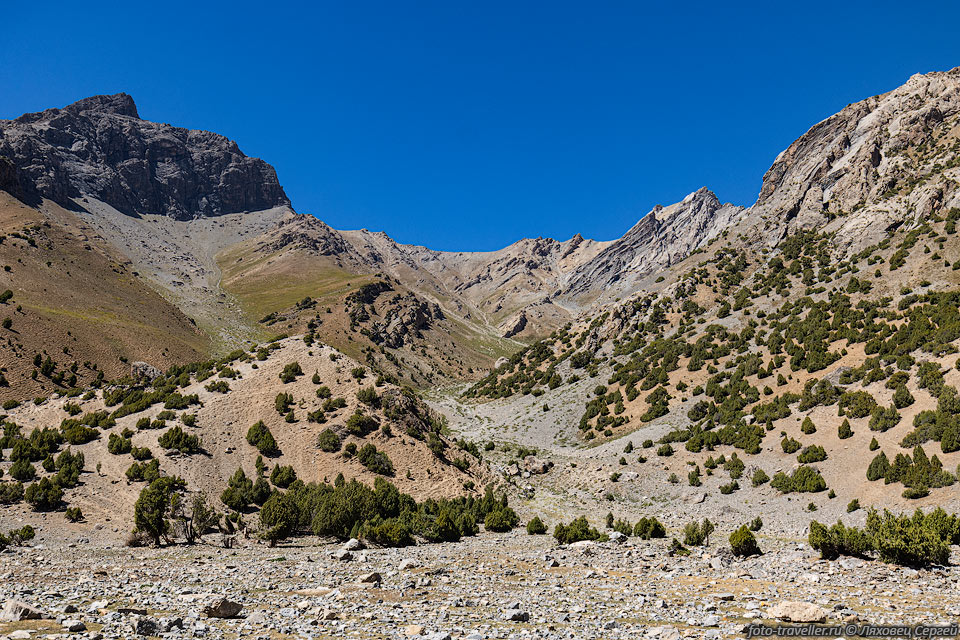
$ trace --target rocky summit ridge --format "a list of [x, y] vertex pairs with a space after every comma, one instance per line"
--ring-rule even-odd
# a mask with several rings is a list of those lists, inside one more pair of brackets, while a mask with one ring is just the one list
[[289, 203], [273, 168], [261, 160], [244, 155], [235, 142], [215, 133], [186, 129], [142, 120], [133, 99], [125, 93], [88, 97], [65, 107], [25, 114], [13, 120], [0, 120], [0, 155], [15, 163], [21, 189], [36, 193], [67, 208], [76, 208], [78, 197], [93, 197], [128, 215], [159, 214], [182, 220], [245, 211], [263, 210]]

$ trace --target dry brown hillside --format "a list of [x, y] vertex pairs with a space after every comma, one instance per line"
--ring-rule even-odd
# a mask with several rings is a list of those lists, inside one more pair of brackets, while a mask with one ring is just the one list
[[[208, 341], [186, 315], [152, 290], [132, 271], [123, 256], [85, 232], [75, 215], [49, 202], [38, 212], [0, 191], [0, 233], [4, 238], [0, 246], [0, 291], [10, 290], [14, 296], [2, 305], [0, 316], [10, 319], [10, 327], [0, 329], [0, 364], [8, 385], [0, 389], [0, 398], [30, 398], [47, 395], [92, 381], [102, 372], [109, 379], [129, 373], [131, 361], [145, 360], [162, 367], [199, 359], [208, 351]], [[42, 361], [50, 358], [55, 368], [34, 365], [38, 353]]]

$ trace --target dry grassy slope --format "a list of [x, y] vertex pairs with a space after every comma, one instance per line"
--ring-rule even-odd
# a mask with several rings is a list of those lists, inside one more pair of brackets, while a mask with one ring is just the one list
[[[259, 324], [263, 333], [304, 333], [310, 320], [316, 323], [314, 334], [357, 360], [368, 363], [420, 387], [436, 383], [437, 377], [474, 378], [476, 371], [489, 367], [498, 358], [518, 348], [521, 343], [500, 338], [486, 325], [476, 322], [462, 307], [445, 300], [425, 296], [407, 283], [369, 270], [346, 258], [344, 250], [333, 255], [282, 242], [279, 247], [269, 242], [270, 234], [229, 247], [216, 257], [223, 274], [221, 287], [239, 301], [251, 321], [256, 322], [276, 313], [277, 321]], [[380, 352], [380, 347], [361, 332], [362, 326], [351, 327], [347, 298], [361, 287], [379, 281], [388, 281], [393, 290], [380, 294], [374, 303], [366, 306], [373, 312], [371, 322], [383, 321], [383, 311], [395, 296], [412, 293], [417, 300], [441, 306], [444, 318], [433, 321], [420, 337], [411, 335], [402, 347], [390, 350], [390, 359]], [[313, 300], [309, 308], [298, 309], [297, 304], [306, 298]], [[299, 230], [309, 235], [313, 227]]]
[[[134, 503], [145, 484], [128, 482], [124, 473], [133, 461], [130, 455], [112, 455], [107, 452], [108, 433], [120, 433], [125, 427], [134, 431], [133, 446], [150, 448], [160, 460], [162, 472], [186, 479], [189, 490], [205, 492], [214, 504], [222, 508], [218, 497], [239, 466], [253, 479], [258, 451], [244, 439], [250, 426], [261, 419], [270, 429], [282, 451], [279, 457], [264, 460], [268, 466], [292, 465], [299, 478], [307, 482], [333, 481], [339, 472], [372, 485], [377, 475], [339, 453], [325, 453], [316, 446], [318, 433], [329, 427], [337, 432], [359, 405], [355, 392], [374, 383], [369, 375], [359, 383], [350, 373], [359, 364], [327, 346], [308, 347], [298, 338], [281, 340], [266, 361], [236, 362], [230, 366], [240, 372], [240, 378], [228, 380], [230, 391], [225, 394], [207, 391], [204, 386], [219, 378], [214, 377], [181, 390], [181, 394], [197, 393], [202, 404], [176, 413], [196, 413], [197, 427], [183, 429], [200, 437], [207, 455], [166, 455], [156, 441], [167, 429], [136, 431], [136, 421], [145, 416], [153, 417], [163, 410], [162, 405], [117, 420], [117, 426], [103, 432], [99, 440], [72, 448], [84, 453], [86, 463], [80, 486], [65, 493], [68, 504], [81, 507], [87, 519], [87, 525], [63, 525], [62, 513], [36, 514], [23, 504], [3, 509], [5, 522], [19, 521], [82, 527], [111, 521], [123, 532], [130, 530]], [[421, 499], [459, 496], [468, 492], [463, 484], [471, 480], [479, 491], [492, 477], [486, 467], [451, 444], [447, 458], [467, 458], [471, 464], [467, 473], [436, 457], [424, 443], [409, 436], [394, 422], [392, 438], [377, 431], [362, 439], [347, 434], [343, 443], [356, 442], [359, 447], [368, 441], [389, 455], [397, 474], [389, 479], [401, 490]], [[35, 427], [58, 426], [68, 415], [63, 407], [67, 399], [51, 399], [39, 406], [28, 403], [10, 412], [8, 419], [20, 425], [26, 435]], [[311, 377], [315, 371], [335, 397], [343, 397], [348, 405], [322, 424], [308, 422], [306, 414], [320, 406]], [[288, 424], [275, 408], [275, 398], [281, 392], [293, 394], [298, 422]], [[305, 374], [287, 385], [278, 378], [286, 363], [299, 362]], [[105, 409], [100, 392], [93, 399], [79, 402], [84, 412]], [[365, 412], [389, 423], [380, 410]], [[377, 389], [380, 393], [398, 391], [390, 384]], [[180, 424], [179, 420], [167, 422], [167, 427]], [[10, 462], [0, 464], [6, 471]]]
[[[29, 398], [45, 396], [60, 389], [42, 376], [36, 381], [31, 379], [35, 353], [49, 354], [61, 370], [79, 362], [77, 374], [80, 381], [88, 381], [97, 374], [83, 363], [96, 363], [109, 379], [129, 373], [129, 365], [122, 361], [146, 360], [159, 367], [199, 359], [208, 349], [208, 340], [187, 317], [138, 278], [112, 249], [78, 229], [74, 215], [48, 202], [41, 211], [27, 207], [0, 191], [0, 232], [8, 236], [0, 246], [0, 263], [10, 269], [0, 271], [0, 290], [11, 289], [15, 295], [0, 311], [13, 322], [11, 329], [0, 329], [0, 363], [11, 386], [0, 389], [0, 398]], [[10, 234], [23, 232], [27, 227], [36, 246]]]

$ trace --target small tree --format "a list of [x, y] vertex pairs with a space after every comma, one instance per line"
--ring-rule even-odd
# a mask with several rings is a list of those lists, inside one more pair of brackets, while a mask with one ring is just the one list
[[279, 492], [274, 492], [264, 504], [260, 512], [261, 537], [269, 542], [271, 547], [275, 546], [277, 542], [289, 537], [296, 529], [299, 518], [299, 513], [293, 497]]
[[544, 535], [547, 531], [547, 527], [538, 516], [536, 516], [528, 522], [526, 526], [527, 533], [531, 535]]
[[280, 451], [275, 439], [269, 429], [262, 421], [259, 421], [251, 426], [247, 433], [246, 438], [249, 444], [255, 446], [262, 455], [269, 457], [274, 457], [279, 455]]
[[761, 554], [760, 550], [754, 535], [746, 525], [743, 525], [730, 535], [729, 540], [732, 552], [737, 556], [742, 557], [746, 557]]
[[177, 492], [184, 487], [183, 481], [178, 478], [162, 477], [155, 480], [142, 490], [134, 508], [134, 515], [135, 533], [140, 533], [149, 536], [158, 547], [167, 536], [170, 530], [170, 516], [179, 499]]

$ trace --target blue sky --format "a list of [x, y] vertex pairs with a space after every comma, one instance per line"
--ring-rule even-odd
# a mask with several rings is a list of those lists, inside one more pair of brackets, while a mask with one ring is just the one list
[[895, 88], [912, 74], [960, 66], [960, 6], [943, 1], [912, 5], [891, 2], [717, 3], [423, 1], [290, 3], [289, 2], [16, 3], [4, 8], [5, 26], [0, 45], [0, 118], [66, 104], [89, 94], [130, 92], [143, 118], [219, 132], [237, 140], [243, 151], [273, 164], [297, 211], [314, 214], [335, 227], [384, 230], [399, 241], [441, 249], [488, 250], [530, 236], [615, 238], [657, 203], [669, 204], [705, 184], [723, 200], [749, 206], [756, 198], [763, 175], [779, 152], [811, 126], [851, 102]]

